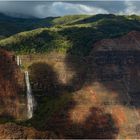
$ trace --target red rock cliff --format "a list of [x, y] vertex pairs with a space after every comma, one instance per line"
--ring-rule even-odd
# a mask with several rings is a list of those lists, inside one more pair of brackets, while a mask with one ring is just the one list
[[0, 116], [10, 116], [14, 118], [20, 118], [22, 113], [24, 109], [22, 111], [21, 108], [21, 97], [23, 93], [23, 88], [24, 82], [23, 84], [24, 79], [24, 75], [22, 74], [20, 70], [16, 64], [14, 57], [14, 55], [4, 50], [0, 50]]

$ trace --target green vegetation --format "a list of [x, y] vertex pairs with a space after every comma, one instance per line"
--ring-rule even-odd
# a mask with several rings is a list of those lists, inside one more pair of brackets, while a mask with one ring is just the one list
[[84, 19], [85, 18], [90, 17], [87, 15], [68, 15], [70, 16], [65, 16], [56, 18], [52, 21], [53, 25], [61, 25], [64, 24], [62, 25], [71, 24], [73, 23]]
[[47, 53], [52, 51], [65, 52], [83, 56], [88, 55], [91, 50], [94, 43], [99, 40], [106, 38], [112, 38], [114, 37], [123, 35], [133, 30], [140, 30], [140, 21], [139, 17], [134, 15], [132, 16], [121, 16], [109, 15], [105, 15], [99, 14], [101, 15], [89, 16], [83, 15], [67, 16], [55, 18], [51, 21], [51, 26], [53, 27], [45, 28], [39, 28], [31, 31], [27, 31], [20, 33], [17, 34], [5, 39], [0, 40], [0, 47], [4, 48], [11, 51], [16, 51], [14, 52], [22, 54], [37, 53]]
[[51, 17], [48, 17], [43, 19], [33, 18], [35, 17], [29, 18], [18, 18], [10, 17], [0, 13], [0, 39], [5, 38], [11, 35], [21, 32], [35, 29], [40, 28], [49, 27], [62, 24], [66, 24], [70, 22], [71, 20], [71, 22], [75, 21], [79, 19], [82, 19], [82, 17], [86, 17], [87, 16], [78, 15], [59, 17], [61, 18], [57, 17], [55, 18]]
[[3, 37], [1, 38], [7, 37], [14, 34], [21, 32], [30, 30], [42, 27], [50, 27], [52, 23], [50, 22], [54, 19], [50, 17], [44, 19], [30, 18], [25, 18], [27, 19], [22, 18], [18, 18], [10, 17], [0, 13], [0, 38]]
[[30, 125], [35, 127], [36, 128], [41, 130], [46, 129], [47, 125], [46, 125], [49, 120], [50, 120], [53, 115], [63, 109], [68, 103], [68, 102], [72, 100], [71, 94], [67, 94], [65, 93], [62, 97], [62, 95], [56, 98], [48, 96], [44, 97], [43, 96], [40, 100], [37, 96], [38, 105], [36, 110], [34, 114], [34, 117], [30, 120], [26, 122], [25, 121], [25, 125]]
[[[30, 66], [25, 64], [24, 68], [28, 68], [30, 75], [30, 80], [33, 92], [37, 102], [37, 107], [34, 114], [33, 118], [29, 120], [23, 122], [19, 121], [15, 122], [21, 125], [32, 126], [39, 130], [47, 130], [49, 126], [53, 123], [54, 130], [60, 131], [59, 129], [66, 133], [66, 137], [70, 131], [72, 136], [75, 136], [75, 133], [79, 132], [79, 128], [82, 129], [80, 133], [88, 132], [88, 131], [94, 129], [89, 134], [96, 130], [99, 125], [96, 122], [102, 119], [107, 121], [104, 126], [106, 131], [106, 127], [111, 121], [111, 131], [115, 124], [111, 116], [105, 113], [102, 109], [98, 108], [94, 108], [93, 96], [87, 89], [80, 93], [80, 89], [86, 81], [84, 81], [86, 74], [88, 65], [81, 67], [85, 64], [78, 59], [74, 65], [72, 60], [74, 55], [81, 56], [88, 56], [92, 49], [95, 42], [107, 38], [112, 38], [123, 35], [133, 30], [140, 31], [140, 17], [134, 15], [130, 16], [126, 16], [104, 15], [101, 14], [92, 16], [84, 15], [67, 16], [54, 18], [38, 19], [26, 19], [10, 18], [4, 16], [5, 20], [0, 21], [0, 47], [10, 51], [13, 51], [18, 54], [47, 54], [51, 52], [59, 52], [66, 55], [65, 63], [67, 68], [72, 68], [76, 73], [73, 79], [70, 79], [69, 84], [62, 84], [58, 78], [57, 73], [52, 65], [42, 61], [35, 62], [31, 63], [29, 61]], [[87, 118], [84, 122], [89, 127], [91, 123], [95, 122], [95, 129], [94, 127], [86, 130], [86, 128], [83, 124], [79, 125], [79, 118], [85, 113], [81, 110], [81, 106], [89, 110]], [[4, 123], [8, 121], [13, 121], [12, 118], [8, 118], [8, 120], [0, 118], [0, 123]], [[61, 126], [58, 126], [54, 123], [61, 120], [62, 118], [62, 122], [57, 123]], [[1, 24], [1, 22], [10, 20], [10, 22], [6, 24], [5, 23]], [[74, 115], [73, 111], [78, 112], [78, 115]], [[88, 120], [92, 120], [93, 118], [94, 122], [88, 122]], [[13, 35], [6, 38], [4, 37], [10, 35]], [[61, 68], [61, 65], [56, 66]], [[77, 93], [79, 89], [79, 96]], [[100, 115], [102, 111], [103, 116]], [[99, 115], [95, 112], [99, 112]], [[10, 28], [12, 30], [7, 30]], [[64, 72], [61, 73], [65, 74]], [[63, 128], [62, 123], [64, 126]]]
[[64, 52], [66, 49], [71, 47], [71, 43], [63, 36], [59, 34], [55, 28], [47, 29], [49, 28], [42, 28], [27, 32], [23, 32], [15, 35], [3, 40], [1, 40], [1, 46], [8, 50], [17, 52], [18, 53], [24, 54], [35, 53], [40, 53], [49, 52], [54, 50]]

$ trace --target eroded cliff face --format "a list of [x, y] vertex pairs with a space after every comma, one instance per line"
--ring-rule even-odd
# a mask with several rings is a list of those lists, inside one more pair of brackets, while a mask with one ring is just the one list
[[[22, 65], [29, 67], [30, 78], [33, 92], [38, 102], [38, 109], [32, 125], [37, 129], [42, 128], [45, 130], [50, 130], [57, 132], [61, 137], [59, 138], [125, 138], [129, 139], [136, 138], [140, 138], [139, 134], [140, 118], [139, 111], [140, 106], [139, 102], [140, 98], [139, 94], [140, 88], [140, 68], [139, 59], [140, 53], [139, 48], [140, 32], [133, 31], [124, 36], [113, 39], [106, 39], [93, 44], [93, 49], [89, 57], [82, 59], [78, 58], [78, 59], [66, 54], [66, 56], [61, 55], [59, 56], [53, 54], [53, 56], [36, 54], [34, 55], [20, 56], [22, 60]], [[59, 98], [52, 100], [53, 104], [48, 103], [51, 98], [47, 98], [47, 95], [53, 95], [60, 94]], [[50, 110], [55, 110], [49, 119], [48, 118]], [[58, 110], [54, 107], [54, 102], [57, 106], [62, 105]], [[61, 99], [59, 103], [55, 103], [60, 99]], [[40, 114], [40, 110], [45, 110]], [[64, 105], [62, 101], [66, 101]], [[67, 97], [63, 98], [65, 94]]]
[[54, 133], [47, 131], [39, 131], [31, 127], [25, 127], [18, 125], [17, 125], [13, 123], [8, 123], [6, 124], [1, 124], [0, 127], [0, 139], [49, 139], [56, 138], [56, 135]]
[[140, 50], [140, 32], [136, 31], [132, 31], [127, 34], [121, 37], [116, 38], [112, 39], [104, 39], [95, 43], [94, 45], [93, 43], [93, 51], [98, 51], [103, 50], [101, 51], [105, 50], [103, 51], [107, 50], [105, 51], [114, 50], [124, 51], [131, 50]]
[[24, 118], [24, 114], [26, 115], [25, 111], [26, 107], [25, 108], [26, 101], [24, 95], [24, 76], [21, 72], [17, 65], [16, 64], [15, 60], [14, 55], [4, 50], [0, 50], [0, 116], [5, 116], [15, 118], [17, 119]]
[[[118, 138], [124, 137], [131, 138], [139, 138], [139, 132], [138, 128], [140, 123], [140, 115], [139, 111], [140, 105], [140, 69], [140, 32], [134, 31], [132, 31], [124, 36], [115, 38], [113, 39], [105, 39], [93, 44], [93, 48], [88, 60], [89, 60], [88, 78], [88, 84], [95, 83], [97, 84], [95, 85], [101, 85], [95, 90], [94, 88], [94, 90], [97, 94], [97, 96], [101, 96], [99, 98], [102, 103], [102, 105], [107, 111], [111, 113], [113, 117], [117, 120], [119, 128], [119, 133]], [[103, 86], [107, 90], [101, 90]]]
[[93, 48], [91, 54], [90, 52], [89, 61], [90, 67], [88, 73], [92, 73], [90, 74], [94, 77], [90, 78], [95, 81], [102, 81], [100, 82], [107, 81], [118, 81], [127, 82], [128, 85], [129, 83], [129, 91], [135, 92], [140, 91], [139, 85], [140, 83], [140, 36], [140, 32], [136, 31], [132, 31], [125, 35], [124, 36], [112, 39], [105, 39], [98, 42], [93, 45]]

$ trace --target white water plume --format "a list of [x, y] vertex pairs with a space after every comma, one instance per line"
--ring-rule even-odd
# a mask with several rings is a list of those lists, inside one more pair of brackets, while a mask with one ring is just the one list
[[28, 71], [25, 71], [25, 79], [26, 83], [27, 95], [27, 115], [28, 119], [32, 118], [34, 109], [35, 107], [35, 100], [32, 94], [32, 91], [29, 78], [29, 74]]

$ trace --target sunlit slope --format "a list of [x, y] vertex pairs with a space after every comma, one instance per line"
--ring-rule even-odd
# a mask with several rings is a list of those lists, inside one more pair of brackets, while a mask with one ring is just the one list
[[39, 28], [31, 31], [27, 31], [20, 33], [19, 33], [8, 38], [4, 39], [0, 41], [0, 47], [2, 47], [8, 50], [26, 54], [31, 53], [47, 53], [51, 51], [54, 51], [65, 52], [84, 56], [89, 54], [89, 53], [92, 49], [93, 44], [97, 41], [107, 38], [112, 38], [126, 34], [129, 32], [134, 30], [139, 31], [140, 29], [140, 21], [138, 16], [123, 16], [107, 15], [103, 15], [87, 16], [81, 15], [83, 16], [66, 16], [54, 19], [53, 19], [52, 23], [53, 27], [45, 28]]
[[78, 19], [82, 19], [87, 16], [78, 15], [72, 16], [56, 17], [49, 17], [41, 19], [32, 17], [28, 18], [17, 18], [8, 16], [0, 13], [0, 39], [2, 39], [8, 36], [21, 32], [35, 29], [43, 27], [48, 27], [57, 25], [70, 23], [76, 21], [78, 21]]

